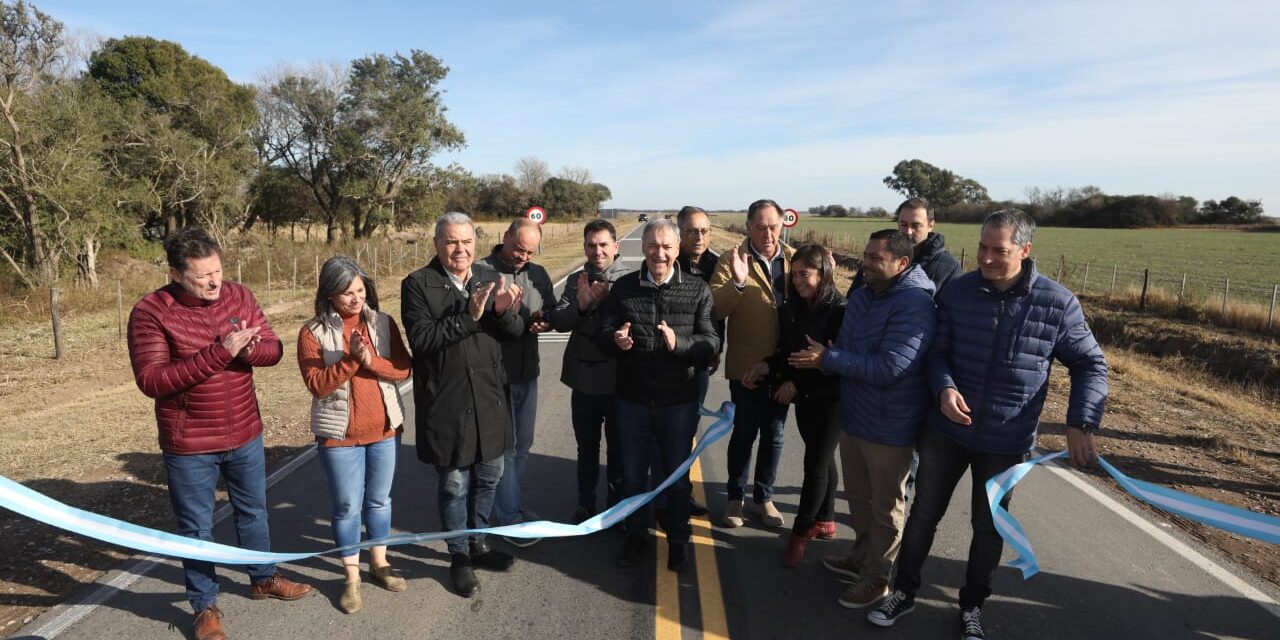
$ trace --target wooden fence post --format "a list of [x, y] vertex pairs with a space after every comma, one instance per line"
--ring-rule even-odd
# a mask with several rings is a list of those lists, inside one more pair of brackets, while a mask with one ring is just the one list
[[1228, 305], [1230, 286], [1230, 278], [1225, 278], [1224, 290], [1224, 294], [1221, 314], [1223, 319], [1227, 318], [1226, 317]]
[[1087, 293], [1088, 277], [1089, 276], [1090, 262], [1087, 260], [1084, 271], [1083, 280], [1080, 293], [1083, 295]]
[[314, 271], [315, 281], [318, 282], [319, 280], [318, 275], [319, 277], [319, 268], [318, 253], [313, 256], [314, 267], [313, 270]]
[[1273, 285], [1273, 294], [1271, 300], [1270, 309], [1268, 314], [1267, 329], [1269, 332], [1272, 328], [1277, 300], [1277, 294], [1280, 294], [1280, 285]]
[[115, 280], [115, 337], [124, 340], [124, 289], [120, 285], [120, 280]]
[[243, 284], [242, 271], [242, 264], [239, 262], [237, 262], [237, 271], [236, 282], [242, 284]]
[[1183, 272], [1182, 278], [1178, 300], [1179, 307], [1185, 306], [1185, 293], [1187, 277], [1187, 273]]
[[1060, 257], [1060, 264], [1056, 274], [1055, 280], [1061, 284], [1062, 280], [1065, 270], [1065, 256], [1063, 253]]
[[960, 262], [960, 269], [961, 273], [964, 273], [964, 268], [966, 257], [965, 253], [966, 249], [962, 247], [962, 250], [959, 262]]
[[376, 282], [378, 275], [378, 268], [379, 264], [377, 247], [376, 246], [372, 248], [372, 253], [373, 269], [372, 274]]
[[1149, 269], [1144, 269], [1143, 283], [1138, 311], [1141, 312], [1145, 310], [1145, 305], [1148, 291], [1149, 277]]
[[272, 276], [271, 259], [267, 258], [266, 264], [267, 280], [267, 300], [271, 302], [272, 284]]
[[63, 345], [62, 330], [59, 307], [59, 289], [56, 287], [50, 287], [50, 307], [55, 351], [54, 358], [60, 360], [62, 359], [64, 351]]
[[296, 255], [293, 259], [292, 270], [291, 289], [296, 291], [298, 285], [297, 274], [297, 260]]
[[1113, 272], [1111, 280], [1110, 289], [1109, 289], [1106, 297], [1106, 301], [1109, 302], [1113, 294], [1116, 282], [1118, 265], [1113, 265]]

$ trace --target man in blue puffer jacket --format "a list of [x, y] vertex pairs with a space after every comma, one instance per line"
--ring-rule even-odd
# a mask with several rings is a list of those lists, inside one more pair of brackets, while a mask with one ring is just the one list
[[1067, 420], [1067, 442], [1073, 464], [1084, 465], [1096, 458], [1093, 436], [1101, 421], [1107, 394], [1107, 366], [1102, 352], [1086, 322], [1078, 299], [1066, 288], [1037, 272], [1030, 254], [1035, 223], [1019, 210], [1002, 210], [989, 215], [983, 222], [978, 253], [979, 270], [954, 279], [938, 294], [938, 331], [929, 355], [928, 374], [931, 390], [939, 400], [919, 438], [920, 461], [916, 495], [904, 533], [893, 594], [867, 617], [871, 623], [886, 627], [914, 609], [914, 596], [921, 584], [921, 569], [956, 484], [967, 467], [972, 469], [972, 536], [965, 585], [960, 591], [962, 639], [984, 640], [980, 613], [1002, 552], [1003, 541], [995, 530], [985, 496], [985, 481], [1027, 458], [1034, 441], [1048, 386], [1051, 361], [1056, 358], [1068, 368], [1071, 384]]
[[911, 464], [918, 431], [929, 405], [924, 363], [936, 329], [933, 283], [920, 266], [911, 264], [913, 245], [908, 235], [890, 228], [871, 234], [863, 255], [862, 272], [866, 286], [853, 290], [836, 343], [822, 357], [821, 370], [841, 377], [840, 422], [844, 432], [840, 442], [841, 467], [856, 536], [850, 556], [827, 558], [823, 562], [835, 572], [859, 575], [859, 580], [839, 597], [838, 603], [850, 609], [871, 606], [889, 594], [889, 574], [899, 549], [905, 511], [905, 483]]

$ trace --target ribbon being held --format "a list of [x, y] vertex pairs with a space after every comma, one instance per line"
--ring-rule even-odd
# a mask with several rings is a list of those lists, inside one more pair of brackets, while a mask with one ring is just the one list
[[[1274, 517], [1211, 501], [1127, 476], [1100, 456], [1098, 462], [1127, 492], [1142, 501], [1185, 518], [1247, 537], [1280, 545], [1280, 518]], [[1024, 579], [1030, 578], [1040, 570], [1029, 540], [1017, 519], [1000, 506], [1001, 499], [1036, 465], [1067, 456], [1067, 452], [1063, 451], [1040, 456], [1014, 466], [986, 481], [987, 499], [997, 531], [1018, 556], [1008, 564], [1022, 571]]]
[[587, 535], [609, 528], [648, 503], [687, 472], [700, 453], [732, 431], [735, 405], [725, 401], [718, 412], [700, 408], [701, 415], [716, 418], [686, 460], [668, 477], [651, 491], [626, 498], [610, 508], [580, 523], [574, 524], [540, 521], [483, 529], [394, 535], [353, 545], [314, 552], [284, 553], [256, 551], [182, 536], [140, 526], [66, 505], [4, 477], [0, 477], [0, 506], [43, 523], [111, 544], [147, 553], [233, 565], [291, 562], [326, 554], [347, 555], [359, 549], [382, 545], [392, 546], [442, 540], [477, 532], [517, 538], [551, 538]]

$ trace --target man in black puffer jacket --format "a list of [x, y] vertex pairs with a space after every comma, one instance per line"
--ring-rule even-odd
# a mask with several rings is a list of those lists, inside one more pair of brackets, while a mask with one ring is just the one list
[[[665, 479], [689, 456], [698, 421], [698, 391], [695, 370], [709, 365], [718, 350], [719, 340], [713, 320], [713, 304], [709, 286], [699, 278], [682, 273], [677, 264], [680, 243], [678, 227], [670, 220], [655, 220], [646, 225], [643, 236], [644, 263], [639, 271], [628, 274], [615, 283], [602, 309], [602, 326], [598, 339], [601, 348], [618, 356], [616, 392], [623, 472], [623, 496], [637, 495], [647, 489], [653, 449], [654, 475]], [[668, 569], [682, 571], [688, 559], [690, 482], [687, 473], [667, 489], [662, 525], [668, 536], [669, 554]], [[617, 563], [625, 568], [633, 565], [648, 542], [649, 509], [639, 509], [627, 519], [628, 538]]]
[[[935, 286], [935, 297], [949, 281], [962, 273], [962, 267], [959, 262], [945, 247], [945, 237], [940, 233], [934, 232], [935, 214], [928, 201], [921, 197], [914, 197], [906, 200], [900, 204], [895, 212], [898, 230], [907, 235], [911, 240], [914, 246], [911, 264], [920, 266], [928, 278]], [[853, 291], [863, 284], [862, 272], [859, 268], [845, 298], [852, 297]]]

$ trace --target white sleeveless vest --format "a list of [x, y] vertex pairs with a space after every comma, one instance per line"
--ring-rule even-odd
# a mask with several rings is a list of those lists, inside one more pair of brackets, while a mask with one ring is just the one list
[[[336, 440], [345, 440], [350, 421], [349, 412], [350, 381], [349, 381], [324, 398], [312, 398], [311, 417], [311, 430], [315, 435]], [[326, 316], [323, 324], [313, 320], [306, 325], [320, 343], [325, 367], [337, 363], [345, 354], [345, 343], [343, 337], [343, 321], [339, 314], [331, 310]], [[391, 354], [390, 319], [387, 314], [366, 308], [362, 312], [370, 333], [369, 337], [376, 353], [383, 358], [389, 359]], [[381, 391], [385, 411], [390, 427], [394, 429], [403, 424], [403, 411], [400, 397], [395, 383], [379, 379], [378, 383]]]

